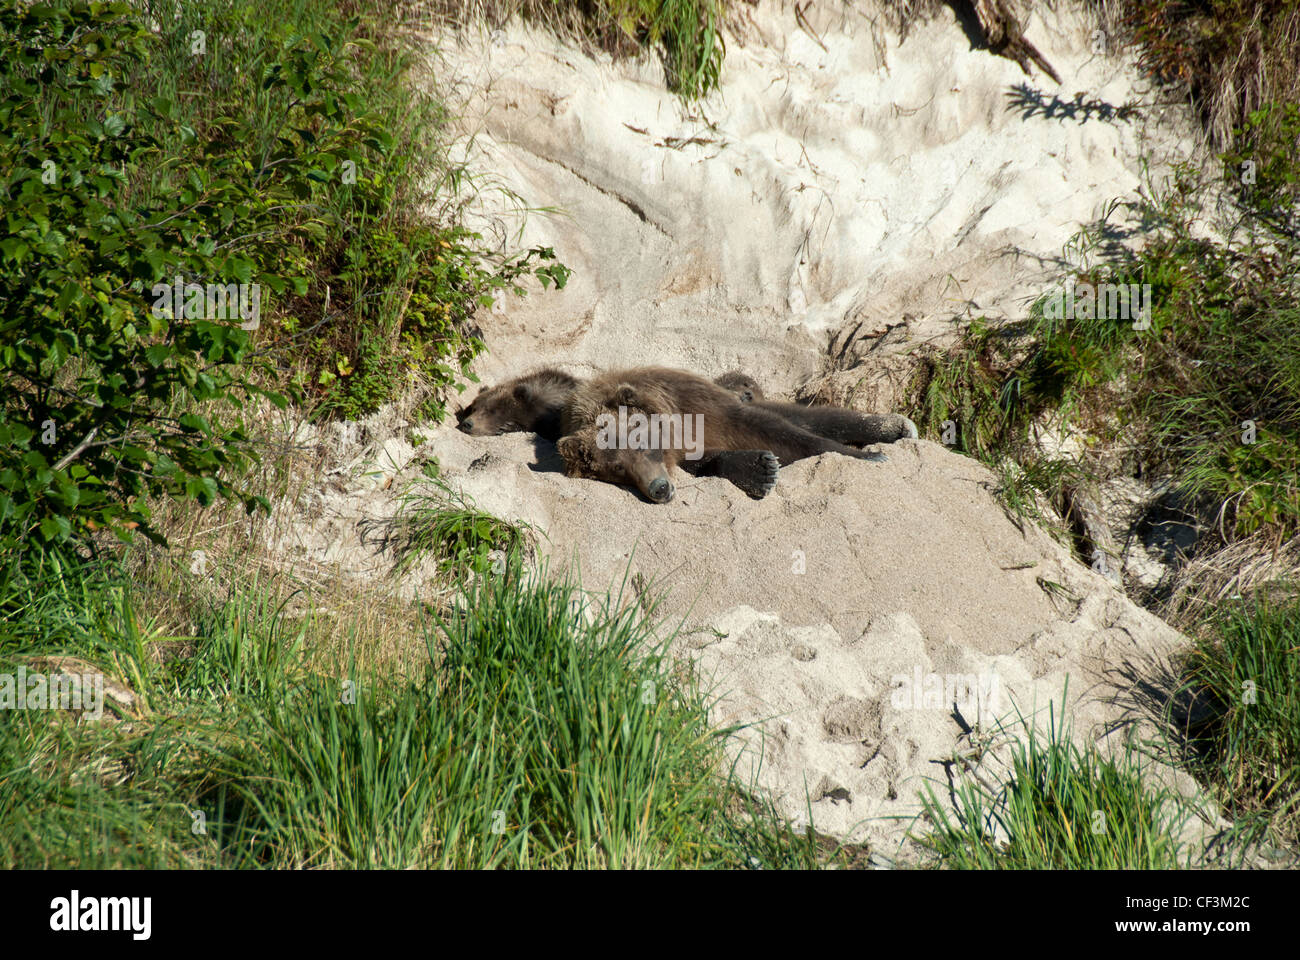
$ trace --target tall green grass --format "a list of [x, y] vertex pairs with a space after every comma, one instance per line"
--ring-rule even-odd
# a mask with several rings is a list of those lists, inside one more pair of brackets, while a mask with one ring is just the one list
[[1184, 732], [1194, 765], [1234, 817], [1259, 820], [1272, 828], [1278, 841], [1294, 845], [1300, 841], [1300, 601], [1261, 594], [1241, 602], [1232, 603], [1216, 613], [1198, 639], [1186, 662], [1185, 689], [1194, 698], [1195, 710]]
[[429, 674], [409, 684], [376, 686], [372, 678], [349, 676], [346, 682], [317, 680], [263, 702], [241, 722], [239, 740], [245, 746], [222, 761], [223, 792], [243, 814], [230, 828], [230, 844], [260, 860], [315, 866], [652, 866], [669, 852], [665, 842], [707, 797], [707, 791], [678, 785], [681, 761], [699, 760], [707, 741], [696, 711], [682, 707], [654, 649], [642, 649], [647, 633], [635, 613], [590, 600], [569, 584], [532, 582], [520, 588], [501, 576], [471, 586], [459, 611], [429, 624]]
[[159, 628], [138, 614], [153, 574], [137, 577], [135, 589], [98, 567], [57, 564], [44, 571], [64, 585], [34, 579], [24, 585], [19, 628], [0, 633], [0, 672], [12, 672], [36, 653], [75, 653], [131, 687], [143, 704], [135, 713], [94, 723], [60, 711], [0, 711], [0, 863], [5, 866], [134, 867], [804, 867], [853, 862], [856, 852], [810, 834], [794, 834], [756, 790], [728, 779], [722, 737], [707, 726], [707, 702], [689, 676], [664, 658], [665, 640], [639, 604], [587, 593], [571, 580], [523, 571], [516, 555], [512, 571], [477, 578], [449, 609], [423, 619], [424, 664], [403, 674], [357, 666], [369, 636], [355, 630], [351, 650], [326, 670], [310, 654], [317, 627], [309, 614], [291, 612], [283, 592], [255, 579], [195, 606], [191, 650], [171, 659], [158, 656]]
[[1052, 705], [1046, 731], [1032, 727], [1012, 744], [1011, 767], [1004, 782], [992, 786], [964, 776], [950, 791], [955, 811], [952, 816], [927, 784], [923, 815], [932, 829], [916, 838], [937, 855], [942, 866], [957, 869], [1174, 869], [1190, 863], [1177, 834], [1189, 814], [1171, 791], [1145, 784], [1139, 758], [1128, 745], [1119, 757], [1101, 758], [1093, 749], [1080, 749], [1071, 739], [1069, 726]]

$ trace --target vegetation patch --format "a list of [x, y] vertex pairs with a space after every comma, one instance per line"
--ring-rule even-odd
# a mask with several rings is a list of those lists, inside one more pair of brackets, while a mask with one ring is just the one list
[[640, 55], [648, 50], [657, 52], [663, 65], [667, 87], [688, 100], [703, 97], [719, 85], [725, 49], [721, 29], [726, 9], [722, 0], [520, 0], [438, 0], [431, 6], [439, 20], [463, 27], [484, 25], [496, 29], [515, 16], [617, 57]]
[[451, 576], [505, 574], [515, 559], [523, 559], [536, 545], [536, 532], [531, 526], [512, 524], [478, 509], [471, 499], [434, 475], [417, 481], [401, 495], [399, 508], [386, 533], [387, 544], [395, 555], [395, 573], [407, 570], [422, 557], [431, 556], [440, 572]]
[[[1300, 113], [1289, 107], [1260, 113], [1242, 133], [1242, 148], [1260, 157], [1255, 182], [1232, 194], [1233, 214], [1217, 235], [1203, 230], [1213, 184], [1188, 166], [1129, 206], [1134, 219], [1151, 226], [1137, 251], [1111, 241], [1117, 228], [1105, 219], [1082, 232], [1073, 244], [1084, 263], [1035, 304], [1027, 324], [994, 330], [982, 322], [973, 323], [953, 350], [925, 358], [909, 390], [929, 436], [942, 440], [949, 421], [949, 442], [995, 466], [1005, 458], [1033, 463], [1031, 427], [1054, 418], [1084, 433], [1090, 446], [1126, 448], [1120, 466], [1137, 476], [1174, 475], [1188, 495], [1208, 500], [1226, 541], [1263, 531], [1279, 543], [1300, 529], [1300, 313], [1295, 266], [1300, 249], [1284, 211], [1295, 209], [1300, 166], [1286, 145], [1300, 133]], [[1240, 171], [1241, 151], [1223, 155], [1224, 169]]]
[[435, 139], [445, 119], [437, 102], [414, 91], [412, 54], [371, 31], [378, 8], [347, 18], [325, 0], [248, 5], [225, 0], [139, 5], [65, 1], [8, 6], [0, 16], [0, 167], [6, 217], [0, 243], [0, 357], [7, 384], [0, 411], [0, 548], [25, 540], [66, 544], [103, 528], [128, 538], [135, 529], [159, 541], [148, 502], [162, 498], [207, 505], [219, 498], [239, 499], [249, 511], [267, 506], [238, 483], [258, 455], [240, 411], [256, 396], [283, 406], [287, 393], [327, 414], [356, 417], [418, 386], [428, 391], [425, 415], [441, 417], [441, 399], [480, 348], [468, 318], [497, 295], [524, 292], [523, 275], [562, 286], [569, 274], [546, 248], [497, 257], [459, 225], [455, 190], [465, 184], [463, 171], [413, 147]]
[[1263, 592], [1248, 600], [1224, 605], [1200, 632], [1186, 665], [1185, 689], [1192, 699], [1181, 726], [1194, 765], [1235, 819], [1272, 828], [1279, 842], [1295, 845], [1300, 841], [1300, 601]]
[[956, 766], [948, 792], [956, 812], [951, 817], [928, 785], [923, 816], [932, 829], [917, 839], [938, 856], [940, 865], [956, 869], [1171, 869], [1189, 865], [1177, 835], [1189, 815], [1171, 791], [1146, 785], [1139, 756], [1128, 746], [1119, 757], [1103, 758], [1092, 749], [1082, 750], [1072, 742], [1069, 726], [1051, 710], [1046, 732], [1031, 728], [1027, 737], [1012, 744], [1011, 766], [1002, 783], [991, 785]]
[[689, 676], [670, 663], [652, 621], [628, 597], [592, 597], [570, 580], [522, 570], [514, 559], [511, 571], [477, 578], [451, 610], [423, 612], [405, 623], [425, 654], [411, 671], [363, 667], [356, 657], [375, 641], [370, 631], [353, 630], [349, 650], [328, 666], [308, 657], [331, 628], [322, 616], [290, 612], [291, 595], [256, 577], [233, 584], [226, 596], [193, 603], [193, 636], [171, 637], [136, 612], [160, 580], [156, 572], [128, 581], [102, 564], [49, 565], [6, 603], [22, 615], [0, 632], [0, 674], [12, 674], [38, 652], [74, 653], [134, 691], [139, 707], [121, 717], [107, 710], [100, 719], [61, 709], [0, 710], [0, 864], [9, 867], [137, 868], [142, 867], [304, 868], [309, 867], [808, 867], [859, 863], [863, 851], [790, 830], [752, 789], [725, 776], [724, 737], [708, 729], [707, 704]]

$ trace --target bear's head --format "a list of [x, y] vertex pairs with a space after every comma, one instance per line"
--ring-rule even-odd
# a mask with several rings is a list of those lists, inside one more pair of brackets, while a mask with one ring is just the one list
[[607, 434], [593, 427], [561, 438], [556, 444], [565, 464], [565, 471], [568, 476], [599, 480], [605, 482], [634, 485], [645, 496], [654, 503], [667, 503], [673, 498], [675, 490], [668, 474], [669, 463], [664, 450], [644, 445], [638, 446], [611, 441]]
[[719, 386], [732, 392], [743, 403], [751, 403], [764, 400], [765, 396], [761, 388], [754, 379], [739, 371], [731, 371], [717, 378], [714, 382]]
[[503, 384], [483, 390], [469, 406], [457, 413], [459, 431], [475, 436], [488, 436], [531, 429], [533, 416], [529, 400], [531, 392], [527, 384]]
[[512, 432], [525, 431], [541, 432], [542, 426], [557, 423], [565, 401], [576, 384], [573, 378], [557, 372], [546, 371], [541, 374], [508, 382], [481, 391], [472, 403], [457, 414], [458, 430], [473, 436], [490, 436]]

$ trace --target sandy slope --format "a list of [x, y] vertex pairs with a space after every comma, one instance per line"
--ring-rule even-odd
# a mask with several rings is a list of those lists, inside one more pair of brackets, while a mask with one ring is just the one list
[[[334, 488], [318, 490], [312, 510], [295, 516], [276, 545], [283, 555], [312, 566], [336, 564], [354, 576], [381, 578], [390, 561], [367, 539], [395, 509], [394, 495], [435, 455], [444, 476], [488, 512], [534, 526], [553, 570], [574, 569], [594, 592], [623, 590], [628, 600], [660, 598], [665, 631], [678, 630], [675, 646], [717, 696], [714, 723], [746, 726], [733, 741], [739, 773], [771, 791], [791, 820], [807, 820], [806, 790], [817, 829], [871, 842], [891, 856], [918, 810], [916, 793], [928, 779], [944, 795], [944, 762], [978, 752], [1002, 723], [1019, 729], [1018, 715], [1044, 728], [1049, 704], [1062, 705], [1079, 739], [1111, 747], [1130, 724], [1149, 737], [1153, 712], [1169, 687], [1169, 657], [1185, 642], [1177, 632], [1133, 604], [1039, 529], [1019, 529], [995, 502], [995, 476], [977, 463], [926, 440], [888, 445], [883, 465], [830, 455], [784, 467], [776, 492], [761, 501], [750, 500], [724, 480], [679, 477], [677, 497], [667, 505], [651, 505], [630, 489], [565, 477], [553, 445], [526, 434], [474, 439], [443, 425], [417, 451], [401, 438], [404, 426], [377, 415], [348, 436], [327, 438], [341, 467]], [[990, 750], [977, 765], [994, 780], [1006, 751]], [[1190, 796], [1191, 780], [1164, 768], [1158, 775]], [[406, 588], [427, 592], [426, 569], [407, 581]]]
[[1068, 12], [1031, 22], [1030, 34], [1066, 81], [1062, 86], [972, 46], [949, 9], [912, 30], [904, 43], [840, 4], [817, 2], [805, 14], [818, 39], [798, 27], [791, 5], [764, 2], [755, 7], [744, 39], [729, 38], [722, 91], [688, 108], [664, 92], [658, 63], [616, 64], [591, 59], [546, 35], [511, 26], [492, 38], [442, 44], [439, 76], [460, 78], [473, 169], [490, 173], [534, 207], [558, 207], [565, 215], [531, 215], [520, 242], [549, 244], [576, 273], [567, 291], [526, 302], [507, 301], [483, 324], [492, 353], [481, 369], [493, 378], [538, 361], [561, 360], [580, 370], [654, 361], [715, 373], [742, 363], [782, 391], [825, 368], [831, 354], [849, 361], [874, 345], [868, 338], [901, 323], [910, 342], [950, 332], [954, 314], [1020, 318], [1078, 226], [1138, 187], [1141, 145], [1161, 155], [1180, 123], [1106, 115], [1139, 95], [1141, 87], [1120, 59], [1092, 54], [1092, 26]]

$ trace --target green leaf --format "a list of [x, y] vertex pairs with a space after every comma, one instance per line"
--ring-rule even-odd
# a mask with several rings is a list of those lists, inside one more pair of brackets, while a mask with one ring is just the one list
[[198, 431], [207, 434], [211, 434], [211, 429], [207, 421], [203, 418], [195, 414], [188, 413], [181, 416], [178, 422], [181, 427], [188, 430]]
[[28, 244], [17, 238], [13, 237], [10, 237], [0, 240], [0, 253], [3, 253], [5, 261], [22, 261], [30, 249]]
[[41, 520], [39, 526], [40, 533], [45, 540], [57, 542], [65, 539], [71, 535], [71, 522], [64, 516], [48, 516]]

